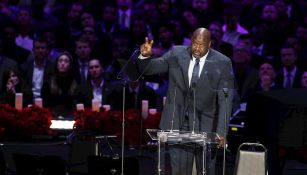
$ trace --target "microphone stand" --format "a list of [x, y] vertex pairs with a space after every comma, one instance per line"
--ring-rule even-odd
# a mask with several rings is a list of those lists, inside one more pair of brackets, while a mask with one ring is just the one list
[[121, 144], [122, 148], [121, 152], [122, 156], [121, 163], [121, 175], [124, 175], [124, 157], [125, 153], [124, 155], [125, 139], [125, 104], [126, 88], [127, 82], [125, 79], [123, 82], [123, 96], [122, 111], [122, 142]]
[[192, 134], [195, 134], [195, 127], [196, 113], [196, 107], [195, 100], [196, 102], [195, 97], [195, 90], [196, 84], [194, 83], [192, 84], [193, 98], [193, 121], [192, 130]]
[[122, 137], [121, 148], [122, 146], [121, 153], [122, 154], [121, 161], [121, 175], [124, 175], [124, 164], [125, 150], [124, 152], [125, 146], [125, 109], [126, 91], [126, 86], [128, 82], [138, 82], [138, 81], [143, 74], [142, 72], [140, 75], [138, 75], [136, 79], [132, 80], [129, 77], [129, 75], [125, 74], [126, 69], [128, 69], [128, 65], [131, 61], [132, 62], [133, 57], [137, 54], [139, 50], [135, 50], [130, 57], [127, 62], [123, 67], [121, 71], [118, 73], [117, 78], [118, 79], [122, 80], [123, 84], [123, 93], [122, 110]]
[[222, 90], [224, 94], [225, 98], [225, 109], [224, 124], [224, 135], [223, 150], [223, 175], [225, 175], [225, 171], [226, 157], [226, 142], [227, 126], [227, 119], [228, 113], [227, 113], [228, 97], [228, 88], [223, 88]]
[[171, 124], [171, 128], [170, 133], [174, 132], [173, 131], [174, 120], [175, 112], [176, 102], [176, 98], [177, 86], [175, 86], [174, 96], [174, 100], [173, 104], [174, 102], [173, 109], [172, 117]]

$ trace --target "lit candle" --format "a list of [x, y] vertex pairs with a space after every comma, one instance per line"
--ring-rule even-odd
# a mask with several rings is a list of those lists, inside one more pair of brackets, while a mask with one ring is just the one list
[[92, 99], [92, 111], [96, 111], [99, 112], [99, 109], [101, 105], [99, 101], [94, 99], [93, 101]]
[[153, 108], [150, 108], [149, 110], [149, 114], [153, 115], [157, 113], [157, 109]]
[[83, 111], [84, 109], [84, 104], [80, 104], [82, 103], [76, 105], [77, 112], [78, 111]]
[[35, 98], [35, 105], [39, 107], [43, 107], [42, 102], [43, 104], [42, 99], [43, 98]]
[[106, 110], [104, 111], [110, 111], [111, 107], [110, 105], [106, 104], [104, 106], [103, 104], [103, 108]]
[[21, 110], [22, 109], [23, 101], [23, 94], [21, 93], [15, 93], [15, 107], [17, 110]]
[[165, 105], [166, 101], [166, 97], [163, 97], [163, 108]]
[[142, 100], [142, 116], [145, 120], [147, 118], [148, 114], [148, 100]]

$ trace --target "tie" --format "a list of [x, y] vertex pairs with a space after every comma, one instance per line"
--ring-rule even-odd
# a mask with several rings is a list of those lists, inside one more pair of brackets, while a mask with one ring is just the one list
[[126, 26], [126, 15], [127, 17], [126, 13], [123, 12], [120, 17], [120, 23], [121, 27], [125, 28]]
[[81, 77], [82, 81], [86, 81], [87, 77], [86, 79], [86, 65], [83, 65], [82, 63], [81, 68]]
[[196, 60], [193, 70], [192, 75], [191, 82], [190, 86], [192, 87], [196, 87], [195, 86], [199, 78], [199, 61], [201, 60], [197, 59]]
[[285, 88], [291, 88], [292, 86], [291, 87], [292, 83], [292, 78], [291, 73], [287, 73], [285, 85]]

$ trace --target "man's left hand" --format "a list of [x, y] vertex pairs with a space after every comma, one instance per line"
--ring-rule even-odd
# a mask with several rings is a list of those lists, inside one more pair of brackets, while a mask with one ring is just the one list
[[218, 142], [218, 146], [216, 147], [220, 148], [223, 148], [224, 146], [225, 141], [224, 136], [220, 135], [217, 135], [216, 140]]

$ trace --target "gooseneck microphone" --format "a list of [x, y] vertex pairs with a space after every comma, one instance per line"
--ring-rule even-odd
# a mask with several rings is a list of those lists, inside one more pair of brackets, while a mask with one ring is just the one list
[[173, 109], [171, 123], [171, 128], [170, 132], [172, 133], [173, 131], [174, 119], [175, 115], [176, 101], [177, 86], [177, 83], [174, 88], [174, 92], [173, 105]]
[[222, 175], [225, 175], [225, 171], [226, 167], [225, 168], [226, 160], [226, 143], [227, 127], [227, 120], [228, 112], [227, 114], [228, 107], [227, 109], [228, 101], [228, 97], [229, 89], [227, 88], [222, 88], [223, 94], [224, 92], [225, 100], [225, 109], [224, 124], [224, 135], [223, 150], [223, 168], [222, 172], [223, 171]]

